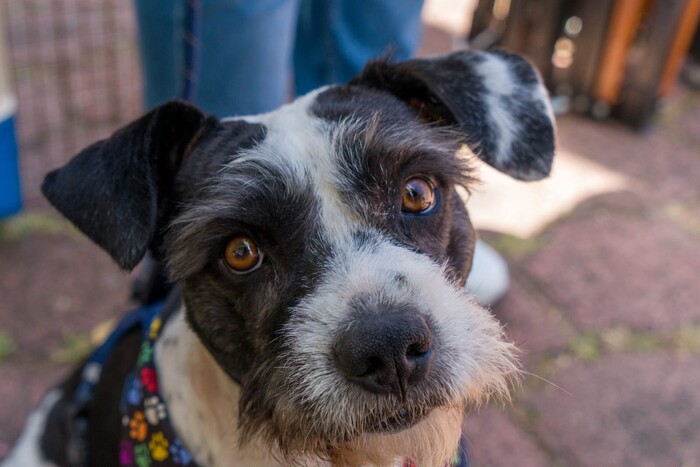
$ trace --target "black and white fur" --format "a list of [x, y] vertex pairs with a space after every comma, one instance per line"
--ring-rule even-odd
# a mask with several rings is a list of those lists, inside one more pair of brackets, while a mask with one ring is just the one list
[[[390, 465], [409, 455], [425, 466], [441, 465], [457, 448], [464, 409], [494, 394], [507, 394], [507, 382], [516, 370], [512, 346], [504, 340], [499, 323], [462, 289], [470, 268], [475, 235], [455, 187], [472, 183], [470, 162], [459, 149], [465, 144], [481, 159], [518, 179], [533, 180], [548, 175], [554, 149], [554, 125], [547, 95], [537, 74], [524, 59], [502, 52], [461, 52], [442, 57], [412, 60], [401, 63], [373, 62], [348, 84], [324, 87], [266, 115], [218, 120], [183, 102], [171, 102], [155, 109], [108, 138], [85, 149], [65, 167], [49, 174], [42, 189], [51, 202], [125, 269], [132, 269], [149, 249], [165, 262], [177, 286], [167, 306], [175, 309], [155, 352], [161, 387], [175, 427], [199, 464], [218, 466], [257, 466], [299, 464]], [[421, 322], [431, 337], [431, 360], [426, 376], [397, 391], [372, 392], [337, 370], [338, 352], [348, 351], [347, 331], [357, 324], [379, 322], [389, 315]], [[91, 465], [116, 465], [120, 422], [118, 405], [122, 382], [136, 360], [139, 335], [133, 334], [122, 342], [105, 366], [90, 412], [89, 452]], [[62, 413], [73, 392], [78, 372], [59, 388], [52, 391], [3, 465], [60, 465], [65, 461]], [[233, 275], [220, 258], [227, 241], [240, 233], [254, 238], [266, 256], [260, 269], [246, 275]], [[425, 216], [401, 212], [401, 189], [406, 180], [417, 175], [431, 180], [437, 189], [438, 207]]]

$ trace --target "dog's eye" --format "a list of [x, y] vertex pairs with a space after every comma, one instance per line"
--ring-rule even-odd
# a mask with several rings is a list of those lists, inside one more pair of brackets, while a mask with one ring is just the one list
[[250, 272], [258, 268], [261, 264], [263, 255], [255, 243], [251, 238], [244, 236], [237, 236], [230, 240], [227, 245], [224, 252], [224, 259], [230, 268], [236, 273], [241, 274]]
[[402, 191], [402, 211], [409, 213], [425, 213], [429, 211], [434, 207], [436, 202], [435, 189], [433, 185], [424, 178], [415, 177], [408, 180], [405, 184]]

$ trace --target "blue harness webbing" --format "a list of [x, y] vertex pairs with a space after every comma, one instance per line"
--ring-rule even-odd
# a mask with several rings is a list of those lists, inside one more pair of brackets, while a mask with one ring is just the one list
[[130, 312], [121, 320], [103, 343], [96, 349], [92, 353], [88, 359], [84, 367], [81, 380], [76, 393], [76, 400], [79, 402], [89, 401], [101, 374], [102, 367], [109, 356], [114, 349], [125, 336], [136, 328], [140, 328], [144, 334], [147, 332], [154, 318], [160, 314], [163, 306], [163, 302], [156, 303], [138, 308]]
[[69, 465], [76, 466], [87, 466], [89, 457], [87, 443], [88, 419], [87, 412], [96, 386], [99, 382], [103, 366], [110, 355], [123, 338], [135, 329], [140, 328], [143, 334], [147, 333], [154, 318], [159, 315], [163, 307], [163, 302], [159, 302], [146, 306], [140, 307], [130, 312], [121, 320], [103, 343], [93, 351], [84, 364], [79, 383], [74, 395], [74, 399], [72, 403], [70, 417], [72, 421], [69, 425], [68, 441], [66, 449]]

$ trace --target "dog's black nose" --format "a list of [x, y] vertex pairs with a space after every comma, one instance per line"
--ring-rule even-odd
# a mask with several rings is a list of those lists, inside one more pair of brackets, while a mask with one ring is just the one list
[[432, 360], [433, 346], [433, 335], [425, 319], [416, 312], [410, 311], [392, 311], [384, 313], [378, 313], [355, 320], [339, 335], [334, 348], [334, 359], [339, 370], [350, 380], [356, 382], [373, 393], [393, 393], [399, 397], [405, 398], [409, 387], [421, 381], [425, 376]]

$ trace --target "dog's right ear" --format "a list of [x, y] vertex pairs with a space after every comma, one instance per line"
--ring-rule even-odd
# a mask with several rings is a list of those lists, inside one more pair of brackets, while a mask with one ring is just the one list
[[163, 212], [166, 196], [182, 161], [203, 133], [217, 124], [215, 117], [207, 116], [194, 106], [180, 101], [173, 101], [154, 109], [142, 117], [117, 131], [109, 138], [96, 142], [82, 151], [65, 166], [48, 174], [42, 184], [42, 192], [54, 206], [92, 240], [108, 252], [123, 269], [133, 269], [145, 254], [157, 233], [159, 216]]

